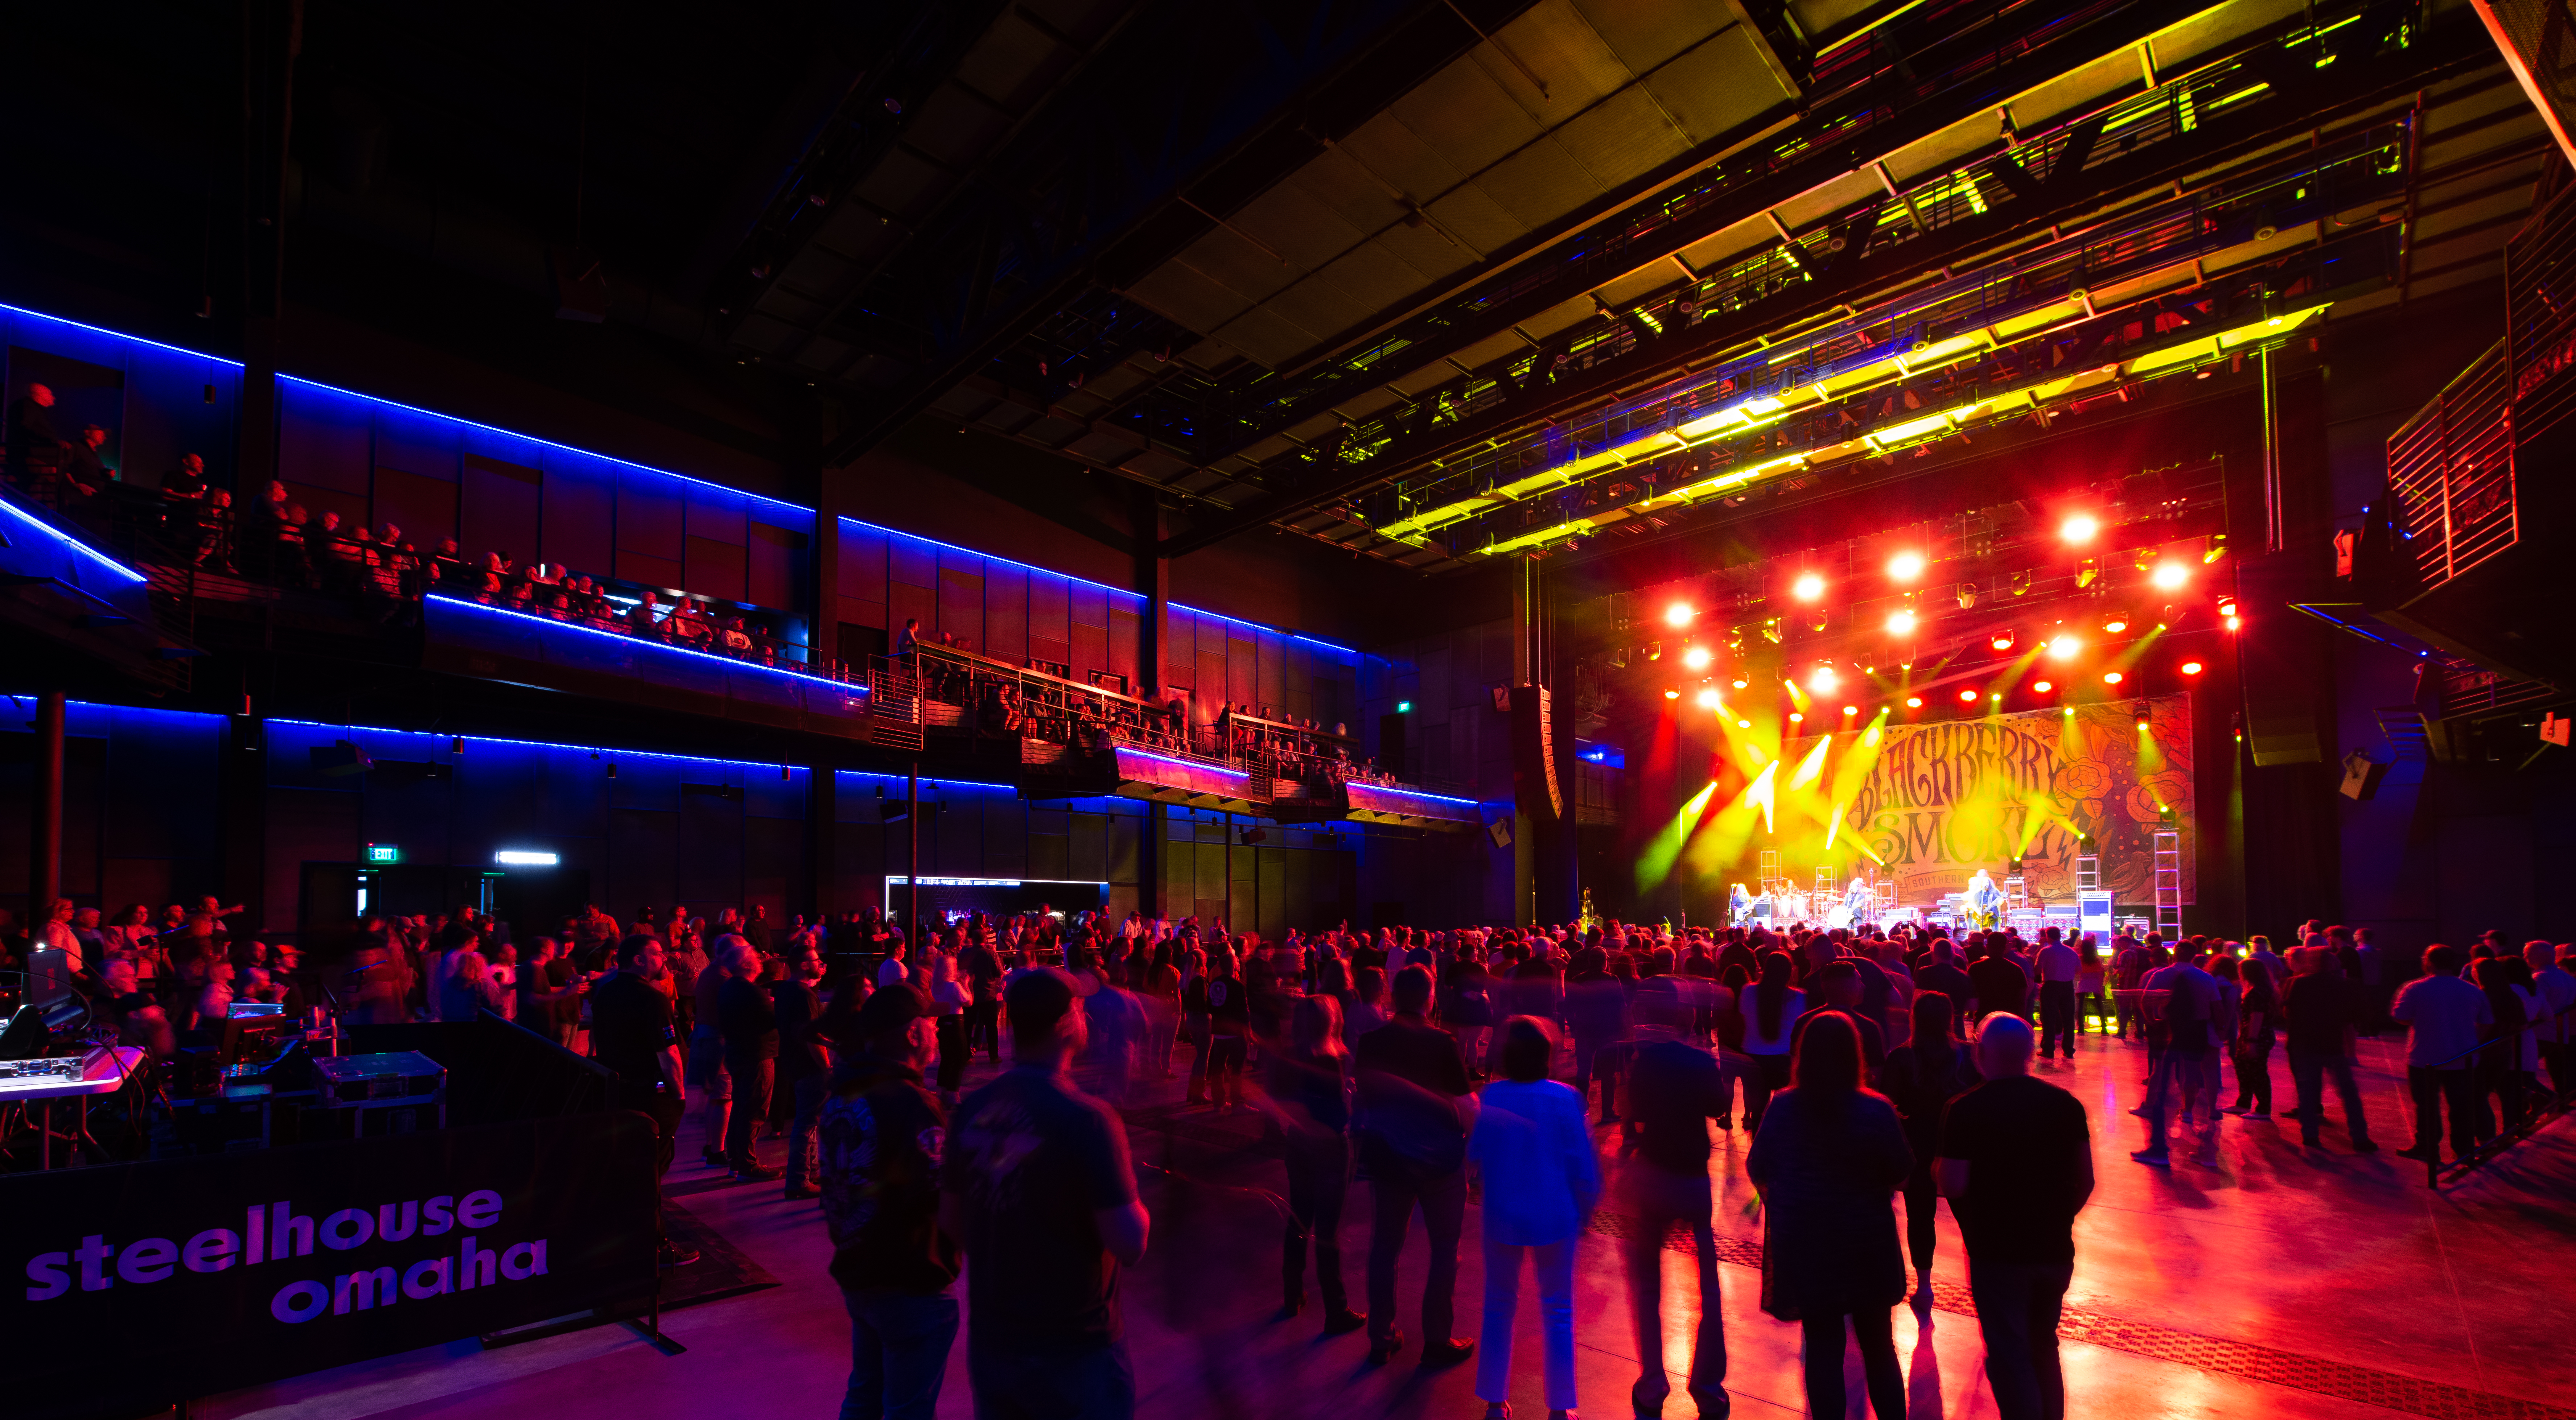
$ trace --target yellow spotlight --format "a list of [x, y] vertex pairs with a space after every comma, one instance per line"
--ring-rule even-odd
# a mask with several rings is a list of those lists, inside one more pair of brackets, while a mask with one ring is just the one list
[[1901, 582], [1911, 581], [1919, 577], [1925, 569], [1925, 559], [1919, 552], [1907, 551], [1894, 555], [1887, 565], [1887, 573], [1891, 579]]
[[1665, 610], [1664, 619], [1668, 625], [1677, 629], [1685, 628], [1691, 624], [1696, 614], [1694, 609], [1686, 603], [1676, 601]]
[[1811, 572], [1802, 574], [1794, 581], [1792, 589], [1795, 596], [1801, 601], [1814, 601], [1822, 595], [1826, 585], [1820, 575]]
[[2063, 660], [2075, 656], [2082, 648], [2081, 639], [2069, 634], [2060, 634], [2049, 641], [2047, 649], [2052, 657]]
[[1890, 634], [1903, 635], [1911, 634], [1915, 629], [1917, 622], [1916, 614], [1911, 609], [1900, 609], [1889, 616], [1886, 625]]
[[1712, 654], [1707, 647], [1694, 645], [1686, 649], [1682, 658], [1685, 667], [1694, 671], [1706, 669], [1711, 664]]
[[1744, 730], [1748, 730], [1752, 728], [1752, 722], [1746, 719], [1740, 719], [1736, 722], [1738, 728]]
[[1721, 702], [1718, 692], [1713, 689], [1704, 689], [1698, 693], [1696, 698], [1699, 705], [1704, 708], [1715, 709], [1719, 707]]
[[2182, 563], [2171, 561], [2158, 563], [2150, 575], [2151, 583], [2160, 590], [2173, 590], [2182, 587], [2188, 581], [2188, 570]]
[[2085, 514], [2077, 514], [2067, 517], [2061, 524], [2060, 537], [2068, 543], [2081, 544], [2089, 542], [2100, 530], [2100, 523], [2095, 517]]

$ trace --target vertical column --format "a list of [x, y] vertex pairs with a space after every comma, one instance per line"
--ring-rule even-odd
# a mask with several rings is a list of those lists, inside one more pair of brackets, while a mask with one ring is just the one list
[[920, 849], [920, 825], [922, 808], [919, 793], [919, 762], [916, 758], [910, 765], [907, 778], [907, 880], [908, 898], [905, 913], [905, 933], [907, 940], [917, 947], [921, 942], [919, 878], [921, 874]]
[[841, 908], [837, 872], [837, 772], [829, 765], [819, 764], [808, 767], [808, 802], [806, 812], [806, 855], [808, 878], [805, 898], [814, 913], [826, 921]]
[[26, 919], [33, 930], [50, 920], [52, 903], [61, 895], [64, 742], [66, 703], [62, 690], [46, 690], [39, 695], [35, 729], [36, 779], [31, 821], [30, 910]]
[[292, 128], [293, 76], [301, 41], [303, 0], [251, 0], [242, 7], [240, 228], [243, 373], [234, 476], [236, 489], [256, 490], [275, 476], [278, 407], [276, 380], [285, 250], [287, 167]]
[[[1162, 510], [1158, 491], [1141, 483], [1134, 488], [1130, 507], [1133, 589], [1146, 599], [1140, 618], [1138, 656], [1138, 695], [1151, 703], [1161, 697], [1164, 654], [1161, 645], [1168, 612], [1169, 563], [1161, 554]], [[1158, 801], [1148, 801], [1138, 836], [1138, 911], [1149, 920], [1169, 915], [1164, 886], [1164, 862], [1169, 851], [1167, 806]]]

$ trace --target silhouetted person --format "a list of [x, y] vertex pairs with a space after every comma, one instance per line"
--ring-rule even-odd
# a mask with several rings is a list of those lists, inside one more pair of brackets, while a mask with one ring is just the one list
[[1690, 1229], [1697, 1268], [1699, 1319], [1686, 1387], [1701, 1415], [1723, 1415], [1729, 1402], [1723, 1390], [1727, 1361], [1712, 1217], [1707, 1119], [1726, 1117], [1731, 1087], [1711, 1053], [1691, 1042], [1695, 1010], [1670, 979], [1654, 978], [1640, 984], [1634, 1002], [1636, 1047], [1631, 1057], [1624, 1131], [1627, 1157], [1615, 1183], [1629, 1225], [1623, 1245], [1639, 1374], [1630, 1394], [1635, 1415], [1658, 1416], [1671, 1387], [1666, 1377], [1660, 1268], [1665, 1239], [1676, 1222]]
[[1370, 1359], [1381, 1365], [1401, 1347], [1404, 1337], [1395, 1324], [1395, 1269], [1415, 1208], [1421, 1210], [1430, 1251], [1422, 1312], [1425, 1365], [1455, 1364], [1473, 1354], [1474, 1342], [1452, 1337], [1457, 1256], [1466, 1202], [1465, 1149], [1477, 1107], [1454, 1037], [1425, 1020], [1435, 985], [1430, 972], [1410, 966], [1397, 974], [1393, 990], [1395, 1019], [1359, 1037], [1355, 1052], [1359, 1137], [1363, 1161], [1372, 1182], [1373, 1219], [1368, 1268]]

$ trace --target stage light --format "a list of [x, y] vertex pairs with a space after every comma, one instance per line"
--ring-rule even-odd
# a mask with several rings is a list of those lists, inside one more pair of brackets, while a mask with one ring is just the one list
[[1960, 700], [1964, 702], [1973, 702], [1977, 697], [1977, 692], [1972, 689], [1964, 689], [1959, 694]]
[[1666, 608], [1664, 619], [1669, 626], [1679, 629], [1688, 627], [1696, 616], [1695, 610], [1686, 603], [1676, 602]]
[[1988, 697], [1992, 702], [2000, 702], [2003, 698], [2002, 692], [1995, 692]]
[[1645, 649], [1645, 658], [1649, 663], [1659, 661], [1662, 657], [1664, 648], [1662, 642], [1658, 641], [1647, 645]]
[[2073, 635], [2061, 633], [2050, 640], [2047, 647], [2048, 652], [2052, 657], [2063, 660], [2071, 658], [2082, 649], [2081, 639]]
[[1691, 670], [1704, 670], [1711, 664], [1712, 654], [1707, 647], [1694, 645], [1685, 650], [1682, 659], [1684, 665]]
[[1802, 574], [1794, 581], [1792, 589], [1794, 596], [1803, 601], [1813, 601], [1822, 596], [1826, 585], [1820, 575], [1811, 572]]
[[1666, 689], [1663, 693], [1665, 699], [1678, 699], [1681, 693], [1676, 689]]
[[1797, 712], [1793, 712], [1788, 716], [1788, 720], [1792, 723], [1803, 723], [1804, 718], [1803, 713]]
[[2181, 673], [2187, 675], [2198, 675], [2205, 669], [2202, 662], [2194, 660], [2184, 662], [2180, 667]]
[[2236, 598], [2231, 595], [2220, 596], [2217, 611], [2220, 616], [2233, 618], [2239, 614]]
[[1848, 705], [1843, 708], [1842, 713], [1846, 716], [1856, 716], [1858, 712], [1858, 707]]
[[1915, 629], [1917, 622], [1917, 615], [1911, 609], [1900, 609], [1890, 615], [1886, 623], [1887, 629], [1891, 634], [1902, 635], [1911, 634]]
[[2052, 683], [2046, 680], [2035, 681], [2033, 688], [2034, 692], [2044, 694], [2050, 692], [2053, 688]]
[[2230, 615], [2225, 618], [2224, 624], [2226, 629], [2232, 632], [2240, 629], [2240, 618], [2234, 615]]
[[1397, 713], [1402, 714], [1409, 713], [1413, 707], [1409, 700], [1399, 701], [1397, 708]]
[[1701, 707], [1713, 710], [1719, 708], [1721, 702], [1718, 693], [1713, 689], [1701, 690], [1696, 698], [1698, 703]]
[[2155, 566], [2150, 576], [2151, 583], [2161, 590], [2174, 590], [2184, 585], [2188, 578], [2188, 569], [2180, 562], [2166, 561]]
[[2100, 530], [2099, 521], [2091, 515], [2076, 514], [2068, 517], [2061, 523], [2060, 536], [2065, 541], [2076, 544], [2088, 543]]
[[1830, 665], [1819, 665], [1808, 679], [1807, 686], [1810, 691], [1819, 695], [1831, 694], [1839, 686], [1839, 677]]
[[1904, 701], [1908, 708], [1920, 708], [1922, 704], [1920, 697], [1910, 696]]
[[1993, 632], [1988, 639], [1992, 649], [1999, 652], [2011, 651], [2016, 644], [2017, 634], [2011, 628]]
[[2105, 616], [2102, 624], [2106, 633], [2117, 634], [2126, 630], [2129, 624], [2129, 615], [2124, 611], [2113, 611]]
[[1745, 679], [1741, 678], [1737, 678], [1732, 681], [1733, 687], [1740, 690], [1749, 688], [1749, 682]]
[[2105, 683], [2115, 685], [2121, 683], [2124, 678], [2122, 672], [2112, 671], [2105, 674], [2104, 679]]
[[1922, 575], [1925, 567], [1925, 559], [1919, 552], [1906, 551], [1894, 555], [1887, 564], [1887, 574], [1891, 579], [1902, 582], [1912, 581]]
[[2135, 727], [2139, 733], [2144, 734], [2150, 733], [2152, 729], [2152, 720], [2148, 710], [2140, 709], [2134, 716]]
[[1752, 722], [1748, 719], [1740, 719], [1736, 722], [1738, 728], [1744, 730], [1748, 730], [1752, 728]]

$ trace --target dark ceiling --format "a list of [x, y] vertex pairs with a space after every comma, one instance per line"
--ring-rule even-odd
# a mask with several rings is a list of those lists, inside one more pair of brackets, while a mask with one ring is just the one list
[[[22, 164], [0, 230], [6, 289], [33, 302], [58, 287], [117, 292], [150, 328], [237, 339], [259, 216], [261, 85], [296, 34], [283, 195], [286, 299], [808, 469], [843, 465], [913, 424], [977, 430], [1155, 490], [1174, 506], [1170, 553], [1266, 526], [1427, 572], [1478, 564], [1477, 548], [1634, 499], [1739, 455], [1702, 450], [1515, 493], [1514, 482], [1751, 388], [1796, 345], [1802, 379], [1994, 319], [1998, 291], [2075, 290], [2055, 244], [2126, 240], [2119, 223], [2201, 223], [2208, 253], [2243, 250], [2236, 277], [2155, 308], [2150, 324], [2216, 322], [2272, 291], [2358, 281], [2340, 221], [2399, 202], [2406, 235], [2368, 258], [2421, 280], [2410, 253], [2442, 230], [2449, 191], [2464, 264], [2489, 258], [2511, 214], [2492, 207], [2538, 155], [2537, 122], [2494, 103], [2493, 51], [2456, 15], [2437, 27], [2416, 0], [2233, 0], [2197, 7], [2124, 0], [1348, 0], [1210, 6], [1201, 0], [1043, 0], [734, 7], [114, 1], [15, 16], [7, 109]], [[2408, 167], [2348, 178], [2312, 228], [2279, 192], [2318, 202], [2279, 144], [2293, 132], [2356, 175], [2409, 123]], [[1988, 387], [2046, 351], [1999, 338], [1953, 378]], [[1909, 384], [1816, 412], [1865, 429]], [[2046, 338], [2086, 349], [2100, 330], [2051, 328]], [[1662, 533], [1684, 509], [1616, 529]]]

